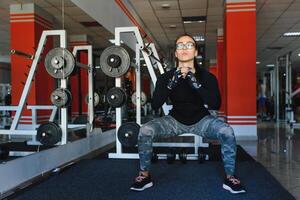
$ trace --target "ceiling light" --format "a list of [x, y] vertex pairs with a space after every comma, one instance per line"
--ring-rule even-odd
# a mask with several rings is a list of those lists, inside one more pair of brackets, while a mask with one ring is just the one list
[[176, 28], [178, 26], [174, 24], [172, 24], [168, 26], [170, 27], [168, 28]]
[[206, 16], [191, 16], [187, 17], [182, 17], [182, 20], [184, 24], [197, 23], [202, 23], [206, 21]]
[[193, 36], [193, 37], [196, 42], [201, 41], [205, 41], [205, 39], [203, 35], [196, 35], [198, 36]]
[[298, 55], [300, 58], [300, 53]]
[[260, 64], [260, 62], [258, 61], [256, 61], [256, 64]]
[[287, 32], [282, 35], [285, 37], [299, 37], [300, 36], [300, 32]]
[[166, 3], [162, 4], [161, 3], [161, 7], [165, 9], [166, 9], [170, 8], [170, 4]]
[[272, 64], [267, 64], [266, 67], [274, 67], [276, 65]]

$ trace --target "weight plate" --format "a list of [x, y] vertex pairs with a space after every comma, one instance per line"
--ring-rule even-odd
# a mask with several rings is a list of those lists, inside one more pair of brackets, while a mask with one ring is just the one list
[[50, 146], [55, 144], [61, 140], [62, 136], [62, 131], [60, 127], [56, 123], [52, 122], [48, 122], [48, 123], [41, 124], [37, 130], [37, 133], [36, 138], [41, 144]]
[[117, 135], [118, 135], [118, 139], [123, 146], [128, 147], [133, 147], [137, 145], [139, 131], [140, 127], [139, 124], [138, 124], [134, 122], [128, 122], [123, 124], [119, 127]]
[[72, 99], [72, 97], [71, 93], [68, 89], [58, 88], [52, 92], [50, 97], [52, 104], [58, 107], [63, 107], [67, 106], [71, 103]]
[[[141, 92], [141, 97], [140, 95], [141, 101], [141, 106], [145, 105], [147, 101], [147, 98], [144, 92]], [[131, 97], [131, 100], [134, 105], [136, 105], [136, 92], [134, 92]]]
[[124, 105], [126, 101], [126, 94], [124, 90], [122, 88], [118, 87], [114, 87], [112, 88], [107, 92], [106, 97], [107, 102], [113, 107], [120, 107]]
[[[100, 100], [100, 95], [96, 92], [94, 92], [94, 106], [95, 108], [98, 104], [99, 106]], [[87, 94], [85, 98], [85, 101], [87, 105], [89, 101], [89, 95]]]
[[72, 53], [66, 49], [64, 48], [54, 48], [47, 53], [44, 64], [47, 71], [52, 77], [59, 79], [66, 78], [71, 75], [75, 67], [75, 59]]
[[103, 72], [108, 76], [113, 77], [119, 77], [123, 75], [128, 71], [130, 64], [130, 57], [128, 53], [123, 47], [117, 46], [110, 46], [103, 51], [100, 57], [100, 67]]

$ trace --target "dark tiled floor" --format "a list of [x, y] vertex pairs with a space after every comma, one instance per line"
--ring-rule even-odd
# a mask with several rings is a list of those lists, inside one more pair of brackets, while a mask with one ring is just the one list
[[264, 165], [275, 178], [293, 195], [300, 200], [300, 129], [292, 129], [284, 123], [280, 123], [278, 124], [270, 122], [260, 122], [258, 125], [258, 141], [239, 141], [238, 143], [252, 156], [259, 162]]

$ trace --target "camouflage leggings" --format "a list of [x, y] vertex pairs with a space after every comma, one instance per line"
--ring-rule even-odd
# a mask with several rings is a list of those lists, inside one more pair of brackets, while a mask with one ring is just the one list
[[219, 140], [221, 147], [221, 151], [225, 172], [225, 173], [229, 175], [233, 175], [235, 170], [236, 148], [236, 142], [233, 130], [228, 124], [217, 118], [211, 115], [206, 116], [195, 124], [191, 125], [185, 125], [177, 121], [171, 116], [167, 115], [160, 118], [155, 119], [143, 125], [140, 129], [138, 140], [138, 146], [140, 161], [140, 171], [149, 171], [151, 162], [152, 150], [152, 143], [154, 139], [162, 137], [165, 138], [180, 135], [184, 133], [191, 133], [202, 136], [202, 137], [215, 140]]

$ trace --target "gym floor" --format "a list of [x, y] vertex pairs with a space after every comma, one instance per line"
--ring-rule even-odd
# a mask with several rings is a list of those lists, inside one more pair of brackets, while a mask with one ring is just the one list
[[300, 199], [300, 133], [300, 129], [296, 129], [292, 130], [283, 123], [277, 124], [270, 122], [262, 122], [258, 124], [258, 141], [252, 142], [240, 142], [241, 146], [255, 159], [263, 165], [296, 199]]
[[[260, 163], [272, 174], [274, 178], [278, 180], [284, 188], [290, 192], [296, 199], [300, 199], [300, 144], [300, 129], [296, 129], [292, 130], [287, 126], [284, 123], [276, 124], [272, 122], [259, 122], [258, 125], [258, 141], [254, 141], [238, 142], [250, 155]], [[168, 165], [162, 165], [166, 167]]]

